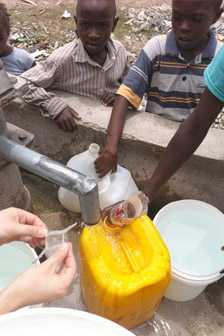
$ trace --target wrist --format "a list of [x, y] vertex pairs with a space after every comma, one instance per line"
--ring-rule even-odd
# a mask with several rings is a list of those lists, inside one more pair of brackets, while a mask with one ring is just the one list
[[106, 143], [105, 148], [104, 146], [104, 150], [108, 152], [114, 154], [112, 155], [117, 155], [118, 149], [119, 148], [115, 145], [110, 144], [112, 143]]
[[18, 309], [24, 306], [26, 304], [23, 304], [22, 295], [19, 295], [19, 293], [13, 285], [11, 285], [0, 293], [0, 315], [8, 313]]

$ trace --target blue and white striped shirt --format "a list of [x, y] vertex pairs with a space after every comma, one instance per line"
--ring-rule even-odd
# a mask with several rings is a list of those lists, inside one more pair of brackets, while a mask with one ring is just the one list
[[154, 37], [149, 41], [142, 50], [136, 62], [129, 71], [117, 93], [127, 99], [133, 107], [138, 108], [140, 104], [144, 94], [146, 94], [148, 99], [146, 109], [146, 111], [167, 117], [172, 120], [184, 121], [194, 109], [198, 103], [201, 95], [205, 88], [203, 76], [204, 70], [211, 61], [222, 45], [216, 38], [215, 34], [211, 31], [209, 41], [205, 49], [190, 62], [183, 59], [177, 46], [174, 32], [172, 31], [166, 35], [162, 35]]

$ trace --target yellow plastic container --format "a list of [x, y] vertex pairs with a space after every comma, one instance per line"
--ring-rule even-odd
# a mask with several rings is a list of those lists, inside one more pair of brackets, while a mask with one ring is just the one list
[[123, 228], [117, 227], [111, 228], [104, 224], [100, 223], [92, 227], [85, 227], [81, 235], [80, 242], [81, 272], [81, 282], [83, 298], [86, 305], [89, 311], [110, 319], [128, 328], [133, 328], [152, 317], [162, 298], [169, 283], [170, 277], [170, 260], [168, 251], [153, 223], [147, 216], [142, 216], [134, 221], [129, 225]]

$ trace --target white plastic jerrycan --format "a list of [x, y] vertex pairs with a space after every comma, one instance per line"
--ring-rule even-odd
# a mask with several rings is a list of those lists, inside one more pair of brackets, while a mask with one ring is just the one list
[[[107, 175], [101, 179], [98, 178], [96, 173], [94, 163], [98, 156], [100, 148], [99, 145], [93, 143], [89, 146], [88, 150], [77, 155], [73, 157], [68, 161], [67, 166], [85, 175], [98, 181], [99, 194], [99, 198], [101, 210], [118, 202], [127, 199], [138, 192], [138, 189], [129, 171], [125, 168], [118, 165], [116, 172]], [[58, 197], [61, 204], [67, 209], [74, 212], [80, 212], [80, 208], [79, 199], [77, 195], [69, 191], [64, 188], [60, 187], [58, 193]]]

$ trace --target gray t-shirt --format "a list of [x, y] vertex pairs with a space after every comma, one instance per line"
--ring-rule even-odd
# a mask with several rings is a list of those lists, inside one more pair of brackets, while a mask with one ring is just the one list
[[10, 55], [4, 57], [0, 57], [4, 65], [5, 70], [11, 74], [16, 75], [20, 75], [32, 67], [34, 60], [30, 54], [26, 51], [23, 49], [18, 48], [14, 47], [13, 50]]

